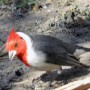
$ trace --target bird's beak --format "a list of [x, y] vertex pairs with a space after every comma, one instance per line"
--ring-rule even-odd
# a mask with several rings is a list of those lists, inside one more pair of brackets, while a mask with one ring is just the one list
[[9, 52], [9, 59], [12, 60], [13, 60], [14, 56], [16, 55], [16, 51], [14, 50], [10, 51]]

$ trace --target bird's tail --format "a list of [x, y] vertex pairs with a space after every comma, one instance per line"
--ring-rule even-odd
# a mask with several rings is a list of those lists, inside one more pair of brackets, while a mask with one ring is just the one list
[[80, 63], [80, 67], [89, 68], [90, 66], [88, 66], [84, 64]]
[[70, 59], [68, 61], [69, 64], [73, 65], [71, 66], [76, 66], [85, 68], [89, 68], [90, 67], [82, 63], [76, 58], [74, 56], [70, 56], [66, 58]]

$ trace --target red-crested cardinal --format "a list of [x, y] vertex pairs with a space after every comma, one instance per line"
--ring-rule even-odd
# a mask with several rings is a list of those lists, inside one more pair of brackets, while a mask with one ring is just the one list
[[[30, 67], [31, 66], [36, 67], [41, 70], [50, 71], [53, 69], [59, 68], [61, 66], [59, 65], [74, 66], [83, 67], [87, 67], [87, 65], [85, 65], [79, 62], [78, 58], [75, 57], [75, 54], [77, 57], [78, 53], [78, 51], [76, 55], [75, 53], [75, 50], [78, 49], [78, 50], [81, 49], [79, 46], [70, 44], [66, 42], [64, 42], [52, 36], [44, 35], [36, 35], [30, 36], [22, 32], [15, 32], [14, 29], [12, 29], [7, 39], [6, 46], [6, 50], [8, 51], [10, 60], [14, 60], [13, 59], [15, 55], [26, 65]], [[82, 51], [81, 53], [83, 53]]]

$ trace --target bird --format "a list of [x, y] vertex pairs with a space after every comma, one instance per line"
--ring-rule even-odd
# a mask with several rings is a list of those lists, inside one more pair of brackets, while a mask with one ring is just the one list
[[[79, 61], [80, 57], [79, 56], [84, 54], [86, 51], [90, 51], [90, 49], [85, 48], [81, 46], [76, 45], [68, 43], [69, 42], [65, 42], [53, 36], [47, 35], [30, 35], [26, 34], [23, 32], [15, 32], [15, 30], [16, 29], [12, 28], [7, 38], [5, 46], [6, 50], [7, 51], [9, 55], [9, 59], [12, 60], [13, 60], [16, 55], [17, 57], [17, 58], [23, 62], [26, 66], [30, 67], [34, 67], [40, 70], [43, 70], [47, 72], [50, 72], [55, 69], [60, 68], [60, 66], [64, 65], [65, 66], [73, 66], [77, 67], [88, 68], [88, 66], [87, 65], [82, 63]], [[59, 72], [59, 74], [63, 73], [61, 72], [63, 71]]]
[[5, 47], [7, 51], [9, 54], [9, 59], [12, 60], [13, 60], [13, 59], [16, 55], [25, 65], [29, 67], [32, 66], [42, 70], [48, 71], [52, 71], [50, 70], [60, 67], [60, 65], [72, 66], [83, 67], [88, 67], [88, 66], [80, 62], [78, 58], [77, 57], [75, 57], [79, 54], [83, 54], [84, 52], [84, 51], [77, 54], [76, 56], [74, 54], [76, 53], [74, 52], [78, 50], [78, 53], [80, 48], [81, 51], [83, 49], [79, 46], [75, 45], [65, 42], [64, 42], [53, 36], [45, 35], [32, 35], [30, 36], [22, 32], [15, 32], [14, 28], [12, 28], [6, 42], [6, 46]]

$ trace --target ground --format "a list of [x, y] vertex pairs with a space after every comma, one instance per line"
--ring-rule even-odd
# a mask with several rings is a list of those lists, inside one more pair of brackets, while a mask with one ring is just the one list
[[[69, 43], [78, 44], [78, 43], [85, 46], [90, 48], [89, 44], [90, 40], [90, 17], [89, 18], [90, 12], [90, 0], [64, 0], [64, 2], [63, 2], [60, 0], [47, 0], [46, 6], [45, 7], [43, 3], [43, 9], [37, 10], [38, 9], [31, 11], [31, 10], [26, 14], [25, 14], [24, 18], [18, 18], [12, 15], [11, 11], [6, 8], [2, 9], [2, 7], [1, 6], [0, 15], [0, 45], [2, 46], [4, 40], [5, 42], [11, 28], [14, 27], [16, 31], [22, 31], [28, 34], [45, 34], [54, 36], [60, 39], [61, 40], [69, 42]], [[38, 77], [44, 73], [46, 72], [44, 71], [40, 71], [34, 68], [30, 68], [26, 66], [20, 61], [16, 58], [12, 61], [9, 61], [8, 56], [1, 58], [0, 59], [0, 90], [34, 90], [31, 86], [32, 86], [32, 80]], [[53, 81], [53, 83], [52, 87], [48, 87], [48, 84], [52, 78], [56, 73], [53, 72], [47, 76], [44, 80], [42, 80], [35, 84], [35, 90], [48, 90], [52, 90], [55, 88], [62, 86], [67, 83], [75, 81], [79, 79], [84, 79], [82, 78], [90, 77], [90, 70], [88, 69], [84, 69], [78, 68], [80, 69], [69, 68], [69, 70], [66, 66], [63, 72], [63, 75], [56, 79], [56, 81]], [[21, 73], [18, 77], [16, 72], [22, 71], [23, 70], [22, 75]], [[88, 42], [88, 46], [83, 44], [87, 42]], [[49, 6], [47, 6], [47, 4], [49, 1]]]

